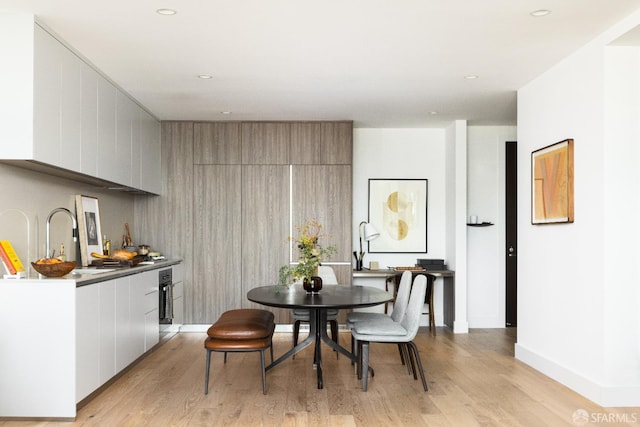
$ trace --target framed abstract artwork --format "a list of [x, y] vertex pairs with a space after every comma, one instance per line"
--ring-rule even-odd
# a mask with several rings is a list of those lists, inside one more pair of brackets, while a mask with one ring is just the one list
[[370, 253], [427, 253], [427, 211], [428, 179], [369, 179], [369, 221], [380, 233], [379, 237], [368, 242]]
[[567, 139], [532, 152], [531, 158], [532, 190], [531, 223], [536, 224], [569, 223], [574, 222], [574, 177], [573, 154], [573, 139]]
[[83, 266], [88, 266], [94, 259], [89, 255], [93, 252], [103, 254], [102, 241], [102, 235], [98, 202], [98, 198], [80, 195], [76, 195], [76, 213], [79, 231], [81, 260]]

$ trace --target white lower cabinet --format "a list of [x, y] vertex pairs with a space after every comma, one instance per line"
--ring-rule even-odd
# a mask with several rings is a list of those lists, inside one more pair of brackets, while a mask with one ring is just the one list
[[76, 331], [77, 335], [76, 356], [76, 402], [80, 401], [108, 381], [114, 376], [159, 342], [158, 293], [157, 269], [133, 275], [80, 287], [76, 291]]

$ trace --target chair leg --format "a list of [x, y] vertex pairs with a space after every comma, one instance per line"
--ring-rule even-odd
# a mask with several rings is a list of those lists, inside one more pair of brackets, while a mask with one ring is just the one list
[[[425, 392], [428, 391], [428, 388], [424, 373], [423, 367], [421, 361], [418, 349], [414, 342], [412, 341], [407, 344], [411, 350], [417, 362], [418, 368], [421, 378], [423, 386]], [[414, 376], [415, 378], [415, 374], [414, 372]]]
[[264, 349], [259, 351], [260, 355], [260, 362], [261, 368], [262, 382], [263, 394], [267, 395], [266, 394], [266, 379], [265, 360]]
[[210, 372], [210, 364], [211, 350], [207, 350], [206, 357], [205, 378], [205, 387], [204, 394], [207, 395], [208, 393], [209, 374]]
[[362, 366], [361, 372], [362, 378], [362, 389], [365, 393], [368, 387], [368, 381], [369, 359], [369, 342], [363, 340], [361, 348]]

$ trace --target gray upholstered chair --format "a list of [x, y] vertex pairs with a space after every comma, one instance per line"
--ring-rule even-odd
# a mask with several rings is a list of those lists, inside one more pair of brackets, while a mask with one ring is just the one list
[[[357, 322], [364, 321], [369, 321], [377, 319], [389, 319], [393, 321], [400, 322], [404, 316], [407, 306], [411, 289], [411, 284], [413, 276], [410, 271], [406, 271], [402, 274], [393, 306], [392, 312], [390, 316], [384, 313], [360, 312], [351, 312], [347, 314], [347, 319], [346, 324], [349, 329], [353, 328]], [[404, 344], [398, 344], [398, 347], [402, 363], [405, 364], [407, 353]], [[355, 340], [352, 335], [351, 340], [351, 352], [357, 355], [357, 347], [355, 344]]]
[[[292, 315], [294, 320], [293, 341], [294, 348], [297, 344], [300, 326], [300, 322], [309, 322], [310, 319], [309, 314], [309, 310], [301, 309], [291, 309]], [[338, 283], [335, 273], [332, 267], [319, 265], [318, 270], [318, 274], [322, 279], [323, 285], [337, 285]], [[336, 309], [327, 310], [327, 322], [329, 323], [331, 330], [331, 337], [334, 342], [338, 343], [338, 325], [337, 318], [340, 311]]]
[[362, 390], [367, 392], [369, 365], [369, 347], [371, 342], [401, 344], [406, 344], [410, 361], [413, 368], [413, 376], [417, 381], [416, 370], [416, 364], [422, 380], [424, 391], [428, 390], [421, 361], [417, 347], [413, 341], [418, 332], [427, 286], [427, 277], [419, 274], [414, 280], [407, 308], [403, 319], [399, 322], [395, 322], [390, 319], [381, 318], [367, 321], [356, 322], [352, 330], [352, 335], [356, 342], [359, 358], [358, 372], [362, 379]]
[[400, 322], [404, 316], [408, 302], [411, 288], [412, 274], [410, 271], [406, 271], [402, 274], [392, 312], [390, 316], [383, 313], [359, 312], [350, 312], [347, 316], [347, 326], [351, 329], [354, 325], [356, 323], [363, 320], [373, 320], [373, 319], [390, 317], [393, 321]]

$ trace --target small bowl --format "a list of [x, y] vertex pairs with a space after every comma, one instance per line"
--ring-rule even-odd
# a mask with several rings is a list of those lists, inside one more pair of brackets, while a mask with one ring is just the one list
[[77, 263], [76, 261], [70, 261], [54, 264], [39, 264], [32, 262], [31, 264], [36, 271], [41, 274], [47, 277], [61, 277], [66, 275], [72, 271], [76, 267]]

